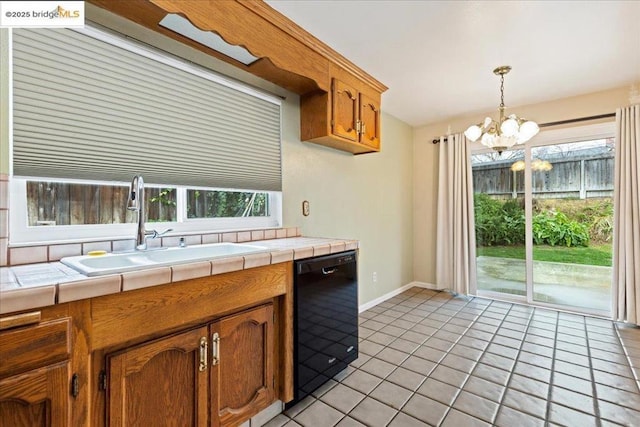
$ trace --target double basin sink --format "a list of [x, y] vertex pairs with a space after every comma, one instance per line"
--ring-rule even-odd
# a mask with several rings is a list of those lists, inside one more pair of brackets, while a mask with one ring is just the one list
[[267, 251], [266, 247], [256, 245], [229, 243], [217, 243], [179, 248], [162, 248], [140, 251], [121, 253], [107, 253], [96, 255], [90, 255], [61, 258], [62, 263], [88, 276], [97, 276], [137, 270], [141, 269], [209, 260], [222, 257], [235, 256]]

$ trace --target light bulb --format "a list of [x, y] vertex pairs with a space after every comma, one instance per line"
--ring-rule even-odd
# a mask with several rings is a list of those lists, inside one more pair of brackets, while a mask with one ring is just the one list
[[513, 136], [517, 135], [518, 131], [518, 124], [516, 120], [512, 118], [510, 118], [504, 121], [503, 121], [500, 127], [502, 134], [506, 136]]
[[529, 140], [539, 132], [539, 127], [536, 122], [531, 121], [527, 121], [520, 126], [520, 134], [518, 139], [518, 143], [523, 143]]
[[496, 140], [497, 140], [494, 134], [486, 133], [482, 135], [481, 143], [486, 146], [492, 148], [496, 145]]
[[475, 142], [480, 136], [482, 132], [479, 126], [475, 125], [471, 125], [464, 133], [465, 135], [470, 141]]

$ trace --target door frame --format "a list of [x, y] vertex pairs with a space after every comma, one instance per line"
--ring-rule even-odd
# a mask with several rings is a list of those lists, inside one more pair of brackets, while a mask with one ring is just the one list
[[[532, 148], [545, 146], [615, 137], [615, 120], [600, 123], [578, 126], [566, 127], [550, 130], [543, 130], [529, 142], [514, 148], [519, 150], [523, 148], [525, 155], [524, 186], [525, 216], [525, 295], [521, 296], [512, 294], [479, 290], [476, 281], [470, 284], [470, 294], [476, 296], [553, 309], [562, 311], [607, 318], [611, 318], [612, 308], [608, 311], [541, 302], [533, 300], [533, 268], [532, 205], [533, 201], [532, 192], [531, 153]], [[492, 153], [492, 149], [485, 147], [479, 142], [470, 143], [469, 155]]]

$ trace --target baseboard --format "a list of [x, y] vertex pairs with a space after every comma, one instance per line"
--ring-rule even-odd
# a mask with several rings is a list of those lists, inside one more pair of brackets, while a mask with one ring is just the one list
[[430, 283], [413, 281], [403, 286], [385, 294], [373, 300], [359, 306], [359, 313], [361, 313], [399, 294], [413, 287], [418, 287], [437, 290], [436, 285]]
[[409, 284], [412, 286], [419, 287], [428, 289], [437, 290], [438, 290], [437, 285], [436, 285], [432, 283], [416, 281], [414, 281]]

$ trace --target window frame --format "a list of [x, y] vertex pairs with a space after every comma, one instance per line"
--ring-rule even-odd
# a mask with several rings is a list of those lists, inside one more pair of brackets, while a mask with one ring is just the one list
[[[198, 187], [145, 183], [145, 188], [176, 188], [176, 222], [146, 222], [144, 227], [148, 230], [154, 229], [160, 232], [172, 228], [171, 235], [225, 232], [232, 230], [279, 228], [282, 223], [282, 193], [257, 190]], [[87, 224], [44, 226], [28, 226], [27, 199], [27, 181], [44, 181], [96, 185], [116, 185], [129, 187], [130, 183], [109, 181], [94, 181], [36, 177], [21, 177], [13, 176], [10, 182], [10, 194], [11, 206], [9, 222], [10, 229], [9, 240], [11, 244], [58, 243], [97, 240], [123, 240], [135, 238], [137, 223], [103, 224]], [[259, 192], [268, 194], [270, 211], [268, 216], [255, 217], [187, 218], [187, 203], [186, 191], [194, 189], [210, 191]]]

